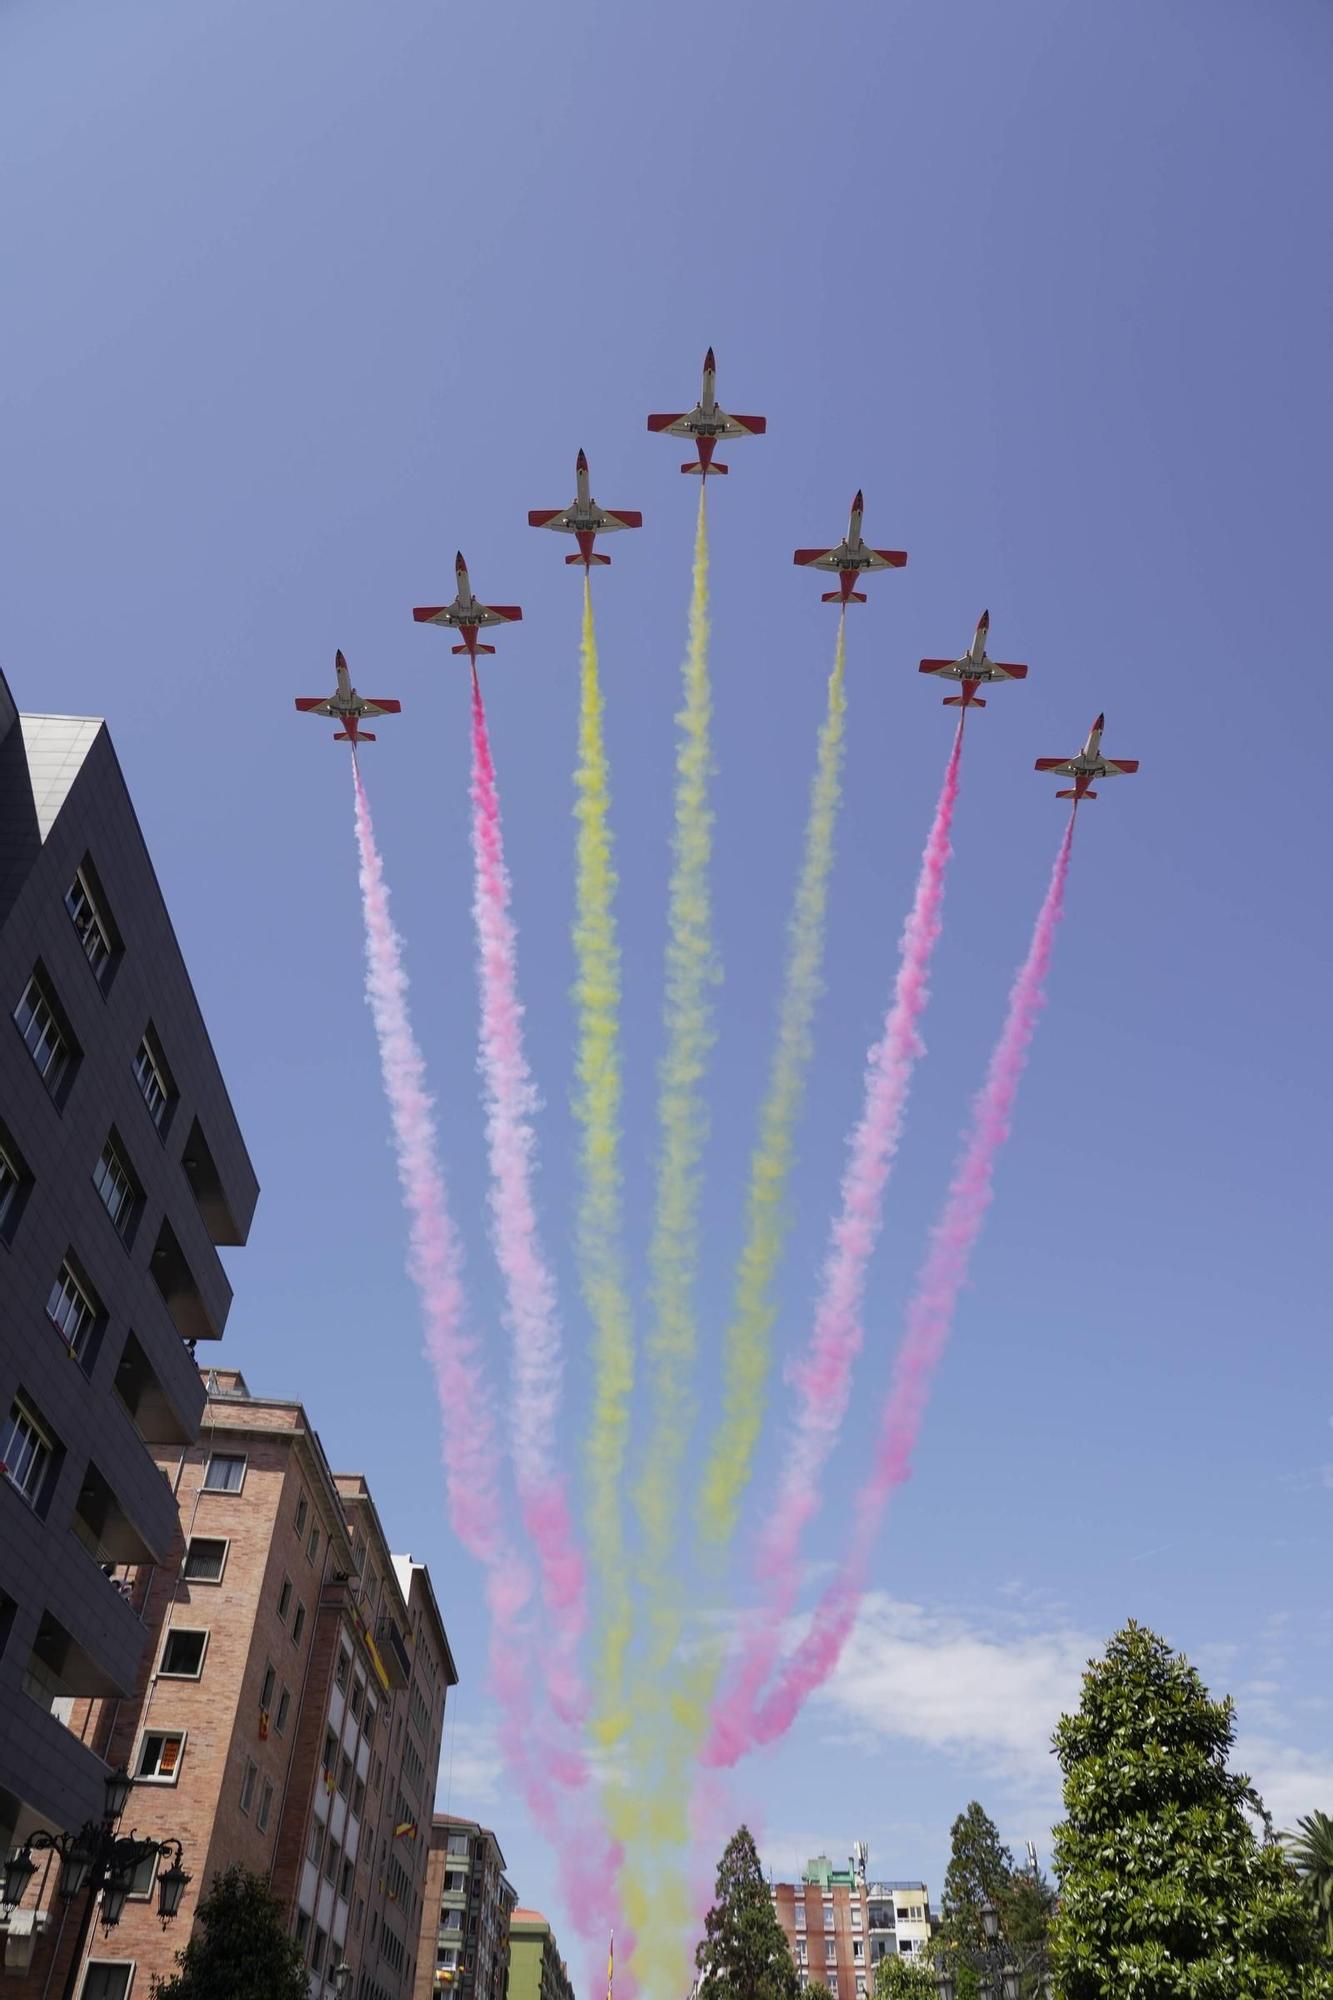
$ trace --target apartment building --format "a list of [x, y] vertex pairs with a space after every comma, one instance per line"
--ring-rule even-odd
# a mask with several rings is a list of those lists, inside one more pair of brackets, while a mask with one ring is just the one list
[[418, 1950], [418, 1971], [414, 2000], [436, 2000], [436, 1996], [449, 1995], [451, 2000], [504, 2000], [507, 1980], [510, 1919], [518, 1898], [504, 1874], [505, 1858], [494, 1832], [472, 1819], [438, 1812], [432, 1817], [425, 1899]]
[[867, 1849], [858, 1842], [847, 1869], [836, 1869], [827, 1855], [810, 1859], [799, 1883], [776, 1883], [770, 1888], [775, 1907], [803, 1984], [822, 1980], [840, 2000], [863, 2000], [873, 1987], [875, 1963], [887, 1953], [913, 1958], [927, 1953], [931, 1934], [928, 1890], [923, 1882], [868, 1884], [866, 1872]]
[[511, 1912], [507, 2000], [574, 2000], [573, 1988], [566, 1964], [560, 1953], [550, 1924], [540, 1912], [519, 1906]]
[[[139, 1683], [148, 1634], [116, 1571], [175, 1563], [179, 1511], [158, 1466], [197, 1437], [206, 1399], [192, 1350], [222, 1335], [232, 1296], [218, 1248], [245, 1243], [258, 1188], [109, 734], [99, 719], [20, 714], [0, 676], [0, 1848], [7, 1852], [40, 1827], [64, 1834], [102, 1817], [107, 1766], [98, 1746], [69, 1726], [76, 1702], [129, 1699]], [[28, 1906], [0, 1928], [5, 1975], [49, 1972], [49, 1916]]]
[[363, 1477], [333, 1474], [302, 1404], [256, 1397], [236, 1370], [210, 1370], [200, 1442], [159, 1458], [178, 1509], [178, 1557], [166, 1565], [132, 1567], [125, 1578], [130, 1603], [150, 1635], [149, 1665], [131, 1702], [95, 1702], [75, 1711], [73, 1723], [108, 1762], [128, 1768], [135, 1788], [126, 1820], [152, 1836], [180, 1838], [192, 1876], [175, 1930], [165, 1935], [154, 1917], [152, 1866], [141, 1872], [115, 1931], [93, 1937], [78, 1994], [84, 2000], [149, 2000], [154, 1980], [166, 1974], [214, 1874], [235, 1861], [269, 1877], [306, 1955], [312, 2000], [334, 2000], [340, 1968], [346, 2000], [411, 2000], [425, 1874], [425, 1806], [433, 1792], [446, 1695], [458, 1678], [425, 1567], [391, 1554]]

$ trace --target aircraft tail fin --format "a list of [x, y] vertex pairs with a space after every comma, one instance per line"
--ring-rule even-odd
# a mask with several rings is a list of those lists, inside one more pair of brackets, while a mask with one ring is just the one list
[[[587, 565], [608, 566], [612, 559], [607, 555], [593, 550], [586, 559]], [[566, 566], [584, 563], [586, 558], [580, 553], [573, 553], [565, 557]]]
[[986, 699], [974, 696], [969, 704], [964, 696], [958, 695], [943, 698], [943, 706], [957, 706], [961, 707], [968, 706], [983, 708], [987, 706]]
[[822, 594], [821, 601], [828, 603], [858, 603], [863, 604], [867, 602], [866, 593], [855, 591], [849, 592], [845, 599], [840, 589]]
[[341, 731], [335, 732], [334, 741], [339, 742], [373, 742], [377, 740], [374, 733], [364, 730], [359, 730], [354, 738], [349, 731]]
[[[1057, 792], [1056, 797], [1060, 799], [1078, 800], [1078, 794], [1076, 789], [1065, 789]], [[1081, 795], [1085, 799], [1095, 799], [1098, 795], [1094, 790], [1087, 790]]]
[[695, 474], [705, 477], [710, 473], [725, 475], [729, 472], [729, 467], [725, 464], [715, 461], [706, 466], [700, 461], [681, 464], [681, 472], [687, 474]]
[[454, 655], [462, 655], [473, 651], [477, 654], [493, 655], [496, 650], [494, 646], [485, 644], [477, 644], [473, 649], [463, 644], [452, 646], [451, 650]]

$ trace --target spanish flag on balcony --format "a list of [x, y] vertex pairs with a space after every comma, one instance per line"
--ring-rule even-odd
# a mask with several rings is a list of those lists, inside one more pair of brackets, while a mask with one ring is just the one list
[[418, 1832], [417, 1822], [410, 1817], [396, 1825], [394, 1831], [394, 1838], [407, 1838], [415, 1840]]

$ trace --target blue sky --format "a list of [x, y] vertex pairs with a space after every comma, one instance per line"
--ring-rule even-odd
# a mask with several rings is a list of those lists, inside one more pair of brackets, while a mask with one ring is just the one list
[[[347, 768], [290, 697], [325, 691], [341, 645], [363, 690], [405, 700], [366, 759], [482, 1325], [492, 1323], [468, 908], [465, 683], [440, 634], [412, 627], [410, 606], [440, 599], [461, 545], [481, 594], [526, 607], [486, 677], [516, 891], [532, 1059], [543, 1086], [544, 1210], [569, 1324], [571, 1469], [583, 1420], [585, 1329], [570, 1268], [570, 827], [578, 583], [524, 514], [568, 499], [579, 444], [601, 501], [645, 512], [597, 583], [622, 885], [634, 1253], [647, 1240], [671, 758], [695, 490], [643, 415], [692, 402], [703, 348], [716, 345], [723, 401], [769, 415], [768, 438], [735, 447], [713, 509], [720, 1007], [701, 1308], [710, 1394], [833, 627], [790, 549], [837, 536], [861, 484], [870, 539], [911, 553], [852, 618], [849, 772], [780, 1341], [801, 1339], [866, 1047], [875, 1032], [949, 725], [916, 659], [960, 650], [988, 604], [997, 656], [1032, 662], [971, 730], [928, 1044], [871, 1292], [863, 1383], [810, 1555], [834, 1559], [912, 1274], [1062, 823], [1033, 757], [1071, 751], [1104, 706], [1108, 749], [1143, 762], [1083, 817], [1052, 988], [990, 1220], [918, 1458], [875, 1559], [875, 1594], [843, 1672], [778, 1750], [738, 1773], [735, 1796], [779, 1868], [866, 1838], [875, 1870], [940, 1882], [952, 1815], [978, 1794], [1013, 1840], [1045, 1839], [1057, 1800], [1044, 1742], [1088, 1652], [1129, 1614], [1152, 1622], [1239, 1696], [1244, 1753], [1282, 1817], [1332, 1801], [1326, 1552], [1333, 1495], [1327, 1236], [1328, 977], [1324, 694], [1330, 433], [1327, 92], [1333, 21], [1321, 5], [850, 0], [834, 14], [780, 0], [469, 4], [12, 0], [0, 13], [0, 258], [8, 280], [0, 403], [0, 657], [22, 706], [108, 716], [264, 1189], [224, 1349], [260, 1389], [305, 1398], [335, 1463], [368, 1473], [392, 1536], [432, 1565], [462, 1672], [451, 1804], [493, 1817], [523, 1898], [561, 1918], [552, 1865], [495, 1764], [477, 1576], [451, 1546], [360, 962]], [[752, 1501], [761, 1507], [782, 1450], [779, 1404]]]

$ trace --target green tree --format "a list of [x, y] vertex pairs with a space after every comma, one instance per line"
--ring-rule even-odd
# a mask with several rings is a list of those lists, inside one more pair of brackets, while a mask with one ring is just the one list
[[1245, 1813], [1262, 1809], [1246, 1778], [1226, 1769], [1235, 1734], [1232, 1703], [1211, 1700], [1196, 1670], [1161, 1638], [1132, 1622], [1110, 1640], [1104, 1659], [1088, 1664], [1078, 1713], [1062, 1718], [1054, 1738], [1063, 1774], [1066, 1818], [1056, 1831], [1055, 1855], [1060, 1901], [1051, 1930], [1056, 1986], [1064, 2000], [1333, 2000], [1333, 1970], [1318, 1965], [1314, 1923], [1307, 1900], [1279, 1845], [1258, 1839]]
[[756, 1848], [748, 1828], [743, 1825], [729, 1841], [717, 1869], [714, 1903], [705, 1920], [705, 1937], [696, 1950], [696, 1966], [707, 1975], [706, 2000], [801, 2000], [796, 1968], [764, 1878]]
[[958, 2000], [975, 2000], [980, 1990], [977, 1974], [966, 1962], [966, 1949], [985, 1943], [982, 1909], [987, 1902], [1003, 1913], [1014, 1873], [1013, 1855], [1001, 1840], [996, 1825], [975, 1799], [955, 1820], [951, 1829], [950, 1855], [943, 1886], [938, 1940], [956, 1975]]
[[815, 1980], [808, 1983], [804, 1990], [804, 2000], [836, 2000], [832, 1990], [824, 1981]]
[[938, 1989], [934, 1973], [923, 1964], [908, 1958], [886, 1954], [877, 1964], [873, 1992], [873, 2000], [937, 2000]]
[[198, 1905], [195, 1933], [176, 1957], [179, 1972], [154, 1987], [155, 2000], [308, 2000], [308, 1983], [301, 1950], [285, 1926], [283, 1908], [263, 1877], [234, 1865], [216, 1877], [208, 1895]]
[[1285, 1840], [1290, 1858], [1311, 1900], [1326, 1952], [1333, 1956], [1333, 1820], [1320, 1810], [1298, 1819], [1296, 1832], [1287, 1834]]

